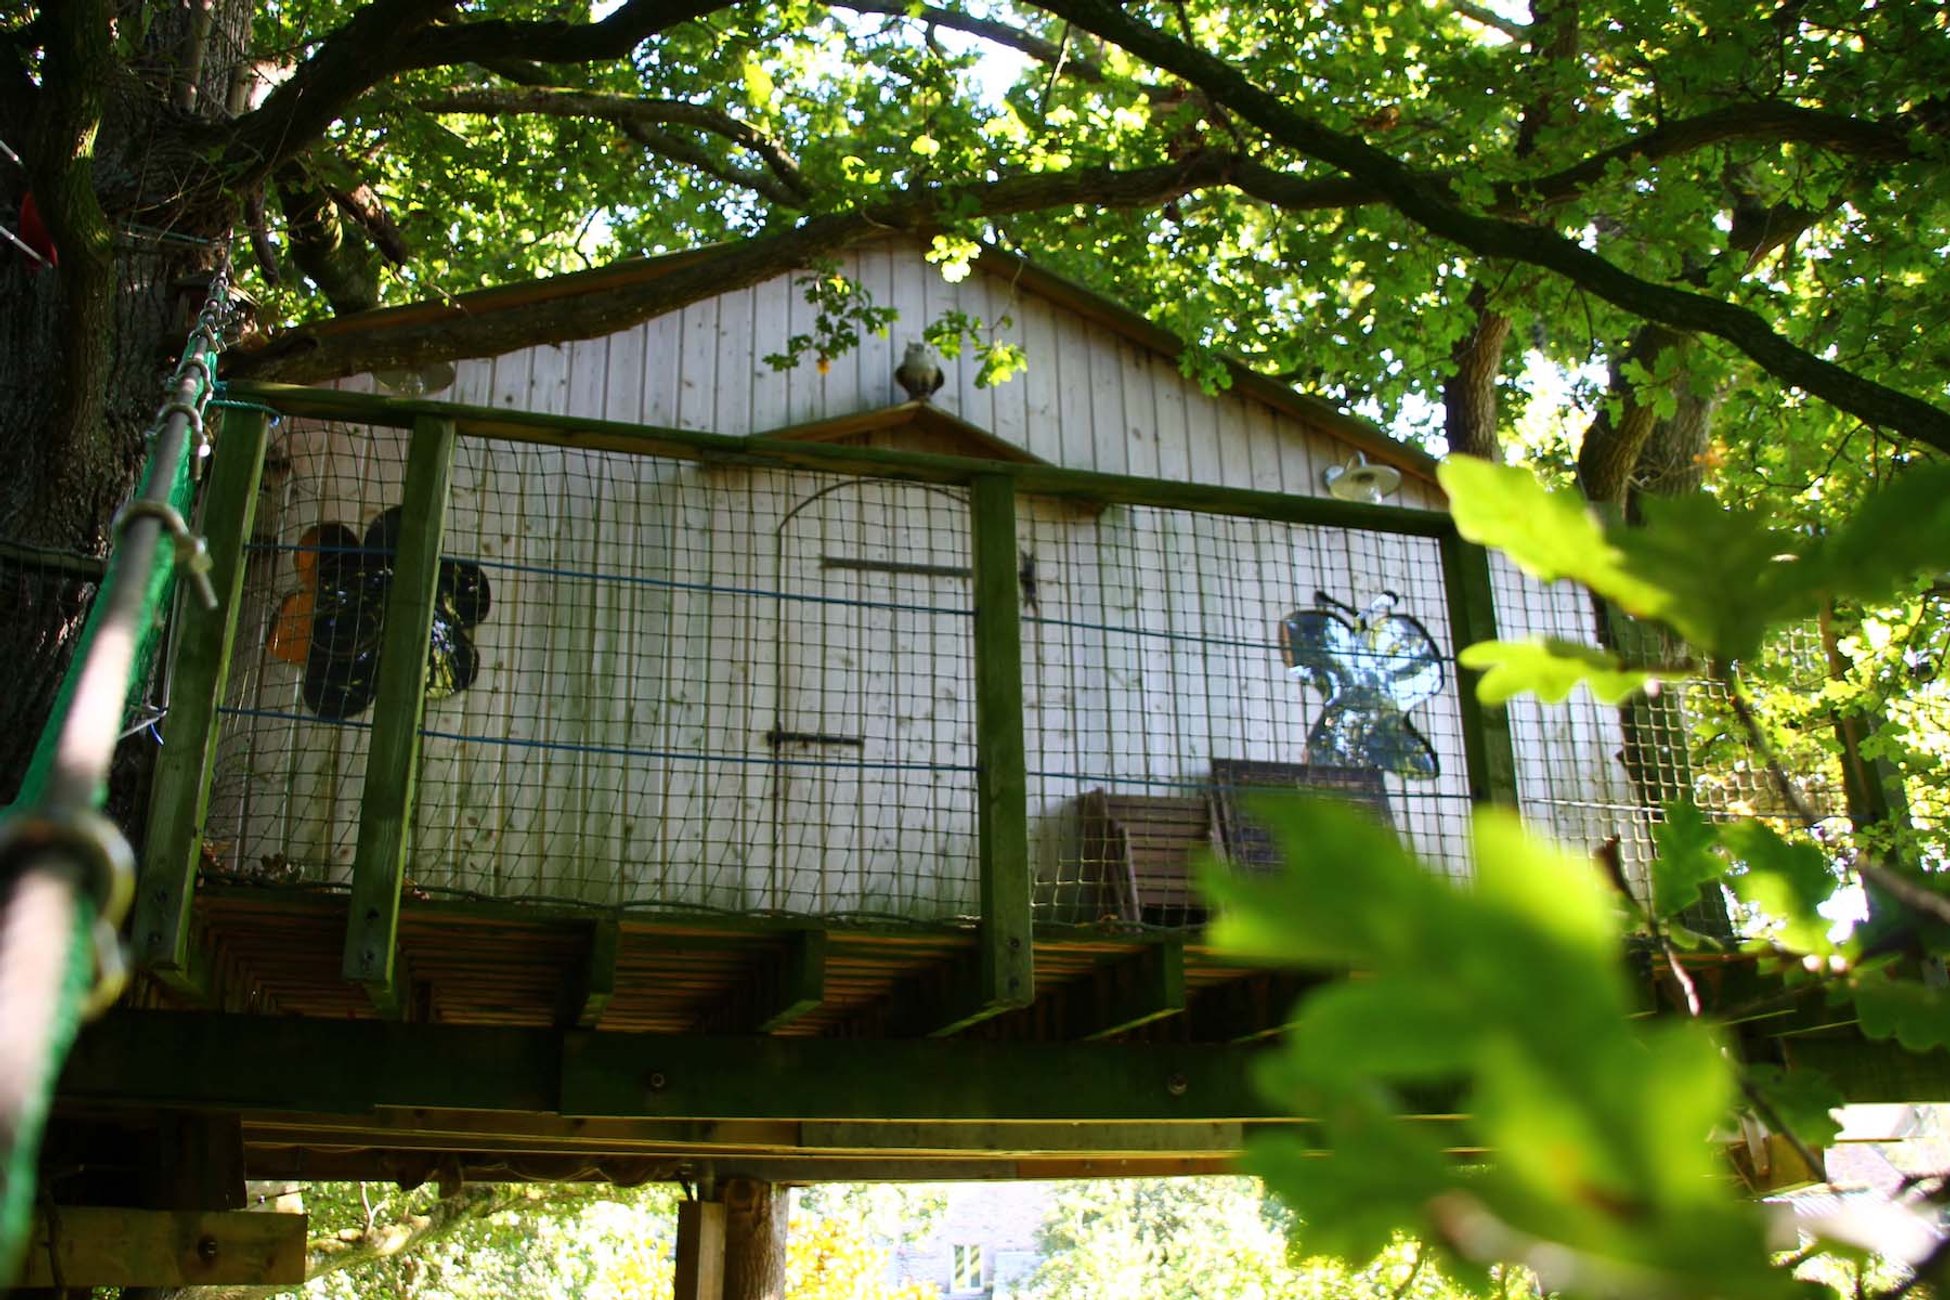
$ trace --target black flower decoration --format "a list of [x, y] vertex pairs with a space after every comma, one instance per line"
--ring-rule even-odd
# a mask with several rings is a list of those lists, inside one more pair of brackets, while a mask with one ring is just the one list
[[[301, 695], [307, 707], [323, 718], [349, 718], [370, 707], [376, 692], [387, 599], [393, 578], [400, 524], [400, 507], [391, 507], [374, 519], [361, 540], [344, 523], [328, 522], [306, 531], [295, 559], [303, 587], [284, 599], [268, 645], [273, 656], [305, 666]], [[474, 563], [444, 560], [440, 564], [428, 658], [426, 698], [439, 700], [468, 687], [479, 673], [479, 656], [467, 632], [484, 620], [490, 609], [490, 588], [485, 573]]]

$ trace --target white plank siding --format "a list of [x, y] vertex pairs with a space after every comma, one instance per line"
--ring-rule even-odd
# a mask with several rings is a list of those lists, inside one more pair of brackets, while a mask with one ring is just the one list
[[[977, 905], [968, 515], [962, 494], [918, 486], [468, 440], [457, 456], [445, 554], [482, 565], [493, 590], [490, 614], [472, 633], [482, 667], [472, 687], [428, 706], [410, 872], [419, 887], [470, 894], [747, 911], [966, 918]], [[1090, 510], [1033, 498], [1020, 502], [1020, 545], [1035, 591], [1024, 607], [1025, 724], [1040, 902], [1048, 915], [1089, 921], [1109, 908], [1076, 854], [1076, 806], [1093, 789], [1165, 795], [1201, 789], [1217, 760], [1301, 763], [1320, 703], [1285, 672], [1278, 623], [1321, 591], [1359, 608], [1389, 589], [1453, 656], [1434, 542], [1149, 509]], [[1321, 494], [1320, 472], [1353, 457], [1351, 448], [1289, 414], [1245, 396], [1204, 393], [1161, 356], [1088, 316], [985, 271], [949, 285], [916, 246], [888, 241], [843, 256], [840, 267], [902, 318], [821, 373], [812, 356], [782, 373], [763, 362], [812, 321], [798, 275], [727, 293], [611, 336], [461, 363], [448, 397], [463, 402], [745, 435], [880, 409], [903, 399], [891, 376], [906, 346], [942, 310], [960, 309], [1028, 352], [1028, 372], [994, 390], [977, 386], [972, 354], [950, 363], [936, 405], [1041, 458], [1075, 468], [1299, 494]], [[211, 831], [240, 862], [284, 856], [318, 879], [344, 881], [352, 856], [370, 713], [345, 726], [311, 717], [298, 696], [303, 670], [260, 654], [273, 610], [297, 579], [288, 549], [255, 557]], [[316, 522], [340, 520], [357, 532], [399, 498], [407, 437], [292, 421], [278, 443], [287, 464], [269, 526], [286, 549]], [[1581, 844], [1627, 804], [1613, 719], [1588, 702], [1567, 713], [1516, 712], [1524, 807]], [[1436, 781], [1388, 780], [1390, 811], [1411, 842], [1452, 871], [1466, 871], [1467, 791], [1454, 683], [1413, 715], [1443, 768]], [[1576, 601], [1531, 591], [1499, 569], [1507, 628], [1583, 634]], [[1393, 500], [1433, 507], [1436, 490], [1412, 479]]]

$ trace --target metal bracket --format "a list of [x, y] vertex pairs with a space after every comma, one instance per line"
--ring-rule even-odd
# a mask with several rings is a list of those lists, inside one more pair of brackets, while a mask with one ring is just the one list
[[158, 519], [168, 531], [174, 544], [177, 563], [185, 568], [204, 608], [214, 612], [219, 604], [211, 576], [212, 561], [204, 540], [193, 532], [176, 509], [164, 502], [138, 498], [125, 505], [115, 518], [113, 529], [118, 536], [133, 519], [146, 517]]
[[210, 454], [210, 440], [206, 431], [204, 418], [200, 403], [177, 400], [171, 400], [163, 404], [158, 411], [156, 429], [160, 429], [171, 413], [183, 414], [189, 422], [195, 442], [191, 465], [193, 482], [201, 480], [203, 462]]

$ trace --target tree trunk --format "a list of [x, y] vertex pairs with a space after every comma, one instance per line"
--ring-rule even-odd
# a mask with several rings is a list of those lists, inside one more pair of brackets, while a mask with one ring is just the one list
[[[1636, 516], [1642, 498], [1679, 496], [1700, 491], [1717, 398], [1701, 399], [1692, 393], [1683, 371], [1673, 380], [1676, 409], [1671, 419], [1657, 419], [1653, 393], [1641, 391], [1619, 364], [1612, 368], [1612, 401], [1619, 413], [1614, 419], [1608, 411], [1594, 419], [1579, 457], [1580, 482], [1593, 502], [1616, 516]], [[1635, 695], [1618, 707], [1623, 745], [1620, 756], [1642, 806], [1654, 810], [1695, 797], [1684, 684], [1672, 684], [1655, 695]], [[1664, 627], [1635, 620], [1613, 605], [1594, 597], [1601, 642], [1629, 663], [1675, 663], [1689, 658], [1690, 649]], [[1685, 337], [1658, 325], [1644, 325], [1634, 337], [1625, 355], [1651, 372], [1669, 349], [1685, 347]], [[1680, 918], [1691, 929], [1721, 936], [1732, 933], [1723, 897], [1711, 890]]]
[[1647, 373], [1655, 372], [1665, 352], [1684, 343], [1684, 336], [1664, 326], [1646, 323], [1638, 329], [1621, 359], [1612, 365], [1610, 373], [1611, 397], [1587, 429], [1578, 459], [1578, 478], [1587, 498], [1600, 506], [1623, 506], [1644, 454], [1658, 424], [1653, 392], [1641, 392], [1631, 373], [1640, 367]]
[[[18, 148], [27, 169], [0, 168], [0, 207], [17, 209], [31, 189], [48, 220], [60, 265], [51, 270], [9, 250], [0, 253], [0, 399], [9, 411], [0, 438], [0, 592], [14, 615], [0, 622], [0, 661], [15, 666], [16, 678], [0, 697], [0, 805], [14, 797], [95, 590], [91, 574], [109, 548], [108, 523], [133, 486], [145, 452], [142, 437], [161, 397], [160, 387], [205, 292], [198, 275], [212, 266], [228, 213], [184, 210], [180, 200], [202, 159], [188, 143], [187, 125], [222, 114], [252, 9], [247, 0], [201, 0], [189, 5], [153, 6], [134, 0], [44, 7], [41, 22], [52, 29], [48, 72], [26, 117], [0, 111], [0, 137]], [[55, 69], [57, 46], [68, 64], [100, 74], [94, 96], [76, 94]], [[115, 31], [141, 34], [141, 57], [122, 64], [106, 54]], [[74, 162], [73, 138], [93, 136], [93, 167]]]
[[1451, 356], [1456, 369], [1444, 384], [1445, 434], [1450, 451], [1499, 461], [1498, 416], [1499, 406], [1496, 383], [1501, 367], [1512, 320], [1488, 307], [1488, 292], [1479, 284], [1472, 288], [1467, 301], [1476, 314], [1475, 326], [1456, 344]]
[[784, 1293], [789, 1189], [748, 1179], [731, 1179], [722, 1188], [726, 1206], [724, 1300], [782, 1300]]

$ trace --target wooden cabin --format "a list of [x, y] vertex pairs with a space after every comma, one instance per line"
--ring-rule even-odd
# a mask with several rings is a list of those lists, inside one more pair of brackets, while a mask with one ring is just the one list
[[[1217, 1170], [1251, 1124], [1283, 1122], [1246, 1081], [1252, 1044], [1280, 1029], [1301, 979], [1243, 967], [1204, 947], [1189, 864], [1209, 853], [1250, 871], [1273, 866], [1246, 791], [1307, 788], [1365, 806], [1444, 872], [1466, 875], [1471, 807], [1510, 802], [1574, 845], [1646, 839], [1610, 709], [1479, 708], [1454, 667], [1457, 647], [1496, 634], [1591, 635], [1583, 596], [1534, 586], [1455, 537], [1428, 459], [1350, 416], [1239, 369], [1214, 393], [1181, 374], [1178, 342], [1123, 309], [1020, 260], [990, 252], [949, 283], [916, 243], [893, 239], [849, 251], [838, 268], [901, 319], [830, 362], [767, 363], [814, 324], [803, 272], [721, 294], [608, 336], [307, 387], [236, 385], [203, 510], [225, 610], [179, 624], [172, 696], [131, 940], [142, 973], [132, 1005], [82, 1036], [62, 1091], [80, 1117], [202, 1116], [218, 1176], [420, 1178], [441, 1162], [490, 1178], [518, 1151], [525, 1176], [760, 1178], [1072, 1176]], [[925, 323], [958, 310], [1027, 356], [1022, 376], [987, 388], [966, 356], [919, 402], [894, 377]], [[552, 300], [656, 278], [656, 260], [380, 314], [533, 313]], [[1363, 461], [1395, 471], [1380, 501], [1341, 500], [1327, 485]]]
[[[768, 366], [812, 313], [795, 275], [727, 294], [616, 335], [459, 363], [441, 402], [822, 447], [868, 448], [1180, 484], [1320, 499], [1329, 471], [1364, 454], [1399, 467], [1403, 481], [1367, 529], [1213, 510], [1017, 491], [1013, 541], [1029, 830], [1038, 921], [1179, 925], [1199, 919], [1182, 868], [1193, 843], [1223, 850], [1231, 833], [1212, 796], [1230, 784], [1305, 784], [1311, 728], [1325, 699], [1289, 671], [1281, 620], [1325, 596], [1355, 611], [1389, 591], [1441, 661], [1438, 690], [1406, 714], [1431, 751], [1426, 773], [1375, 771], [1371, 805], [1444, 870], [1465, 873], [1469, 767], [1437, 518], [1391, 528], [1391, 516], [1441, 509], [1429, 461], [1320, 406], [1260, 382], [1209, 395], [1179, 373], [1174, 346], [1081, 291], [993, 258], [952, 285], [908, 242], [858, 250], [839, 267], [904, 322], [827, 365]], [[441, 554], [481, 575], [488, 609], [465, 633], [476, 661], [468, 686], [425, 704], [407, 875], [429, 897], [509, 899], [614, 908], [945, 924], [979, 917], [973, 531], [967, 485], [840, 471], [463, 438], [454, 457]], [[288, 880], [343, 886], [352, 878], [372, 712], [308, 707], [306, 654], [280, 645], [280, 621], [323, 556], [306, 542], [333, 528], [349, 547], [402, 499], [410, 432], [294, 417], [274, 435], [220, 736], [205, 845], [219, 873], [275, 862]], [[1606, 714], [1587, 706], [1567, 718], [1527, 718], [1515, 771], [1533, 809], [1580, 841], [1605, 837], [1565, 811], [1632, 805]], [[951, 310], [993, 323], [1030, 358], [1024, 377], [982, 388], [973, 362], [945, 363], [945, 386], [927, 403], [908, 400], [893, 378], [907, 339]], [[1530, 591], [1503, 574], [1521, 630], [1590, 632], [1579, 597]], [[364, 374], [339, 381], [339, 393], [387, 395], [384, 383]]]

